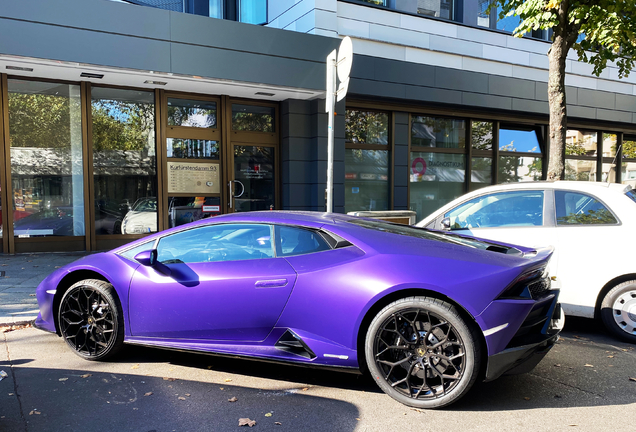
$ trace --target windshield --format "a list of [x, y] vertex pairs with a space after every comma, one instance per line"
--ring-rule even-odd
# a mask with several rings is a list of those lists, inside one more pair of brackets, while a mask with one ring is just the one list
[[145, 198], [137, 201], [133, 206], [132, 211], [145, 212], [155, 212], [157, 208], [157, 202], [155, 198]]

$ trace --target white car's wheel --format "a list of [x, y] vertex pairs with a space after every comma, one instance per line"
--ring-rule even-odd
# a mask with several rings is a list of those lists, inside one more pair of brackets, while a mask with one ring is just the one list
[[615, 286], [604, 297], [601, 307], [601, 317], [605, 325], [610, 332], [622, 339], [632, 343], [636, 343], [636, 280], [631, 280]]

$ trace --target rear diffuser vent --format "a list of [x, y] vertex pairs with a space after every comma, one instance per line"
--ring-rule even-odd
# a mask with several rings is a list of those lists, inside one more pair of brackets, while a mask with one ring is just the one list
[[296, 355], [312, 360], [316, 357], [315, 353], [310, 349], [300, 337], [290, 330], [288, 329], [279, 339], [276, 343], [275, 347], [280, 350]]

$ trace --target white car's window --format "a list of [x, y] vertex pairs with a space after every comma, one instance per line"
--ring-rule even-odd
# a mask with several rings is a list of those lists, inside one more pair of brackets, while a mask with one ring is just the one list
[[555, 200], [557, 221], [557, 225], [579, 225], [602, 224], [616, 224], [617, 220], [609, 209], [595, 198], [589, 195], [581, 193], [568, 191], [555, 191]]
[[328, 243], [316, 232], [300, 228], [281, 226], [276, 226], [277, 250], [277, 256], [290, 256], [308, 254], [332, 249]]
[[162, 238], [157, 245], [158, 260], [164, 264], [177, 263], [189, 263], [246, 260], [268, 258], [274, 257], [274, 252], [271, 240], [272, 236], [272, 229], [271, 225], [255, 224], [221, 224], [192, 229], [176, 233]]
[[543, 225], [544, 201], [544, 191], [529, 190], [531, 191], [502, 192], [481, 196], [462, 204], [444, 215], [446, 218], [450, 218], [451, 229], [456, 230], [461, 229], [524, 226], [539, 226]]
[[632, 201], [636, 202], [636, 190], [634, 189], [630, 189], [630, 190], [626, 192], [627, 197], [629, 197]]

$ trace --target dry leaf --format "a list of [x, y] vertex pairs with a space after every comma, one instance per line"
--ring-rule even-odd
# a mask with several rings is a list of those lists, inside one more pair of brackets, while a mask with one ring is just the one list
[[561, 367], [561, 364], [556, 364], [553, 366], [557, 367]]
[[272, 417], [272, 413], [270, 412], [268, 413], [267, 414], [266, 412], [265, 417]]
[[66, 381], [69, 379], [67, 378], [60, 378], [59, 381], [62, 382]]
[[131, 366], [131, 369], [138, 369], [140, 365], [138, 364], [134, 364], [136, 365]]
[[356, 418], [357, 421], [361, 421], [361, 419], [360, 418]]
[[593, 365], [589, 364], [585, 364], [584, 367], [595, 367]]
[[528, 401], [532, 398], [529, 397], [524, 397], [525, 400]]
[[606, 357], [608, 358], [614, 358], [614, 356], [613, 355], [609, 355], [609, 356]]
[[220, 390], [224, 390], [224, 388], [222, 387], [220, 387]]
[[167, 377], [163, 377], [163, 380], [168, 381], [176, 381], [176, 378]]
[[274, 422], [275, 425], [282, 425], [282, 423], [280, 422]]
[[310, 389], [307, 387], [303, 388], [302, 387], [302, 391], [307, 391]]
[[185, 394], [186, 397], [190, 397], [192, 395], [190, 394]]
[[235, 397], [233, 397], [227, 400], [230, 402], [236, 402], [238, 399]]
[[89, 373], [79, 376], [82, 378], [87, 378], [93, 375]]
[[231, 379], [225, 379], [225, 382], [230, 382], [233, 380]]
[[185, 401], [187, 399], [185, 397], [179, 396], [178, 399], [181, 400]]
[[629, 377], [629, 380], [632, 381], [636, 382], [636, 378], [632, 377]]
[[212, 368], [211, 364], [210, 366], [207, 366], [208, 371], [209, 370], [213, 369]]
[[148, 392], [143, 395], [145, 396], [149, 396], [153, 394], [153, 392]]
[[247, 426], [252, 427], [256, 425], [256, 421], [252, 420], [248, 418], [240, 418], [239, 421], [238, 426]]

